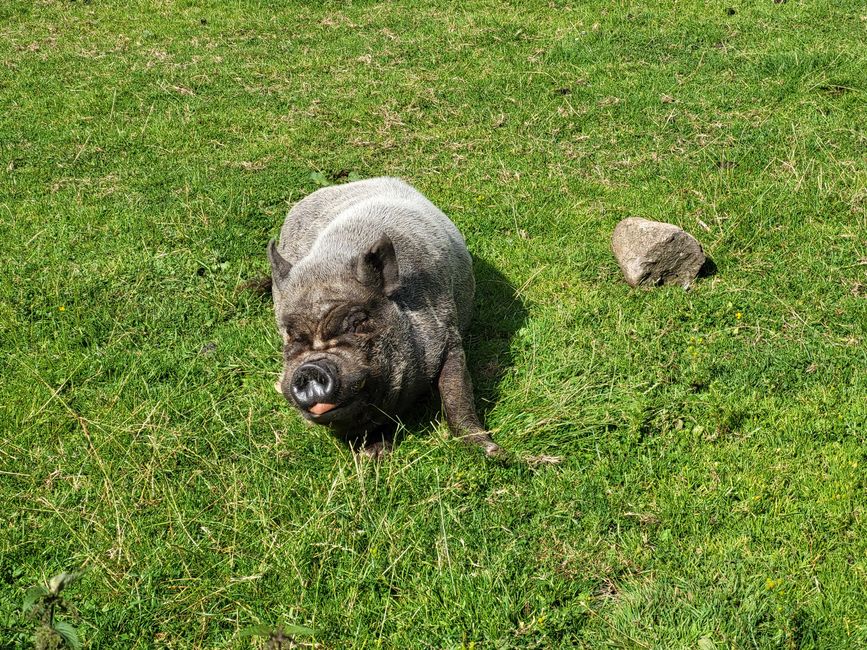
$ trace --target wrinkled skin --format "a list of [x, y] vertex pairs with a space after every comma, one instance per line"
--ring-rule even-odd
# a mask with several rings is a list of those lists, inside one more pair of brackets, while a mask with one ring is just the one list
[[288, 214], [279, 242], [269, 245], [276, 322], [284, 344], [284, 371], [276, 387], [311, 422], [327, 426], [359, 451], [377, 457], [389, 448], [382, 431], [432, 389], [439, 389], [450, 430], [461, 439], [481, 446], [490, 456], [502, 452], [479, 422], [473, 403], [472, 388], [466, 366], [462, 338], [468, 327], [474, 291], [471, 260], [461, 235], [447, 217], [412, 187], [397, 179], [382, 178], [323, 188], [298, 203]]

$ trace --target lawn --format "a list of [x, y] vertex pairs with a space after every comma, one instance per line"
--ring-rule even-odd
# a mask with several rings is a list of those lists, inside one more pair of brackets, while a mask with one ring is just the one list
[[[867, 643], [867, 11], [861, 0], [606, 2], [275, 2], [4, 0], [0, 6], [0, 648], [27, 647], [35, 625], [20, 613], [26, 588], [63, 570], [86, 569], [65, 593], [85, 648], [249, 648], [263, 645], [240, 634], [255, 624], [309, 626], [315, 647], [544, 648], [859, 648]], [[474, 255], [478, 287], [476, 317], [468, 347], [478, 406], [498, 442], [520, 456], [562, 456], [559, 466], [502, 465], [450, 440], [435, 404], [419, 407], [392, 456], [380, 464], [355, 458], [324, 430], [306, 427], [271, 386], [280, 370], [280, 345], [269, 300], [237, 287], [269, 270], [265, 250], [291, 204], [321, 185], [377, 175], [399, 175], [419, 188], [457, 223]], [[718, 268], [691, 288], [629, 289], [610, 252], [610, 232], [627, 215], [670, 221], [696, 235]]]

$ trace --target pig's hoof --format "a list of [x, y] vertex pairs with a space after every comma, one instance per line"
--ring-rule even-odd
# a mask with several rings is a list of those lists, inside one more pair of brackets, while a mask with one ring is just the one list
[[498, 459], [504, 459], [510, 456], [509, 452], [494, 442], [488, 433], [475, 433], [460, 437], [461, 441], [467, 444], [478, 446], [482, 449], [487, 457]]
[[368, 443], [361, 443], [352, 450], [359, 456], [369, 458], [376, 461], [380, 460], [390, 454], [392, 447], [389, 441], [385, 440], [380, 440]]
[[504, 456], [507, 453], [505, 449], [490, 440], [487, 442], [482, 444], [482, 447], [485, 453], [488, 457], [497, 458]]

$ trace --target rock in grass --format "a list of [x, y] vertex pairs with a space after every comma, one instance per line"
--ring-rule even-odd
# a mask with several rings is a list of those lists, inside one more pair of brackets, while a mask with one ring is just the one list
[[663, 284], [679, 284], [685, 288], [689, 287], [698, 274], [706, 258], [700, 243], [691, 235], [675, 225], [647, 220], [642, 218], [631, 217], [623, 220], [616, 226], [612, 238], [612, 250], [629, 286], [653, 286]]

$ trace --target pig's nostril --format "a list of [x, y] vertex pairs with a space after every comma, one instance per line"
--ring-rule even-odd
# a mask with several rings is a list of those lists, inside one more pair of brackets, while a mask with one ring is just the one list
[[325, 402], [332, 402], [337, 392], [337, 382], [336, 373], [330, 364], [321, 361], [306, 363], [299, 367], [292, 376], [291, 389], [293, 396], [301, 408], [307, 408], [315, 404]]

